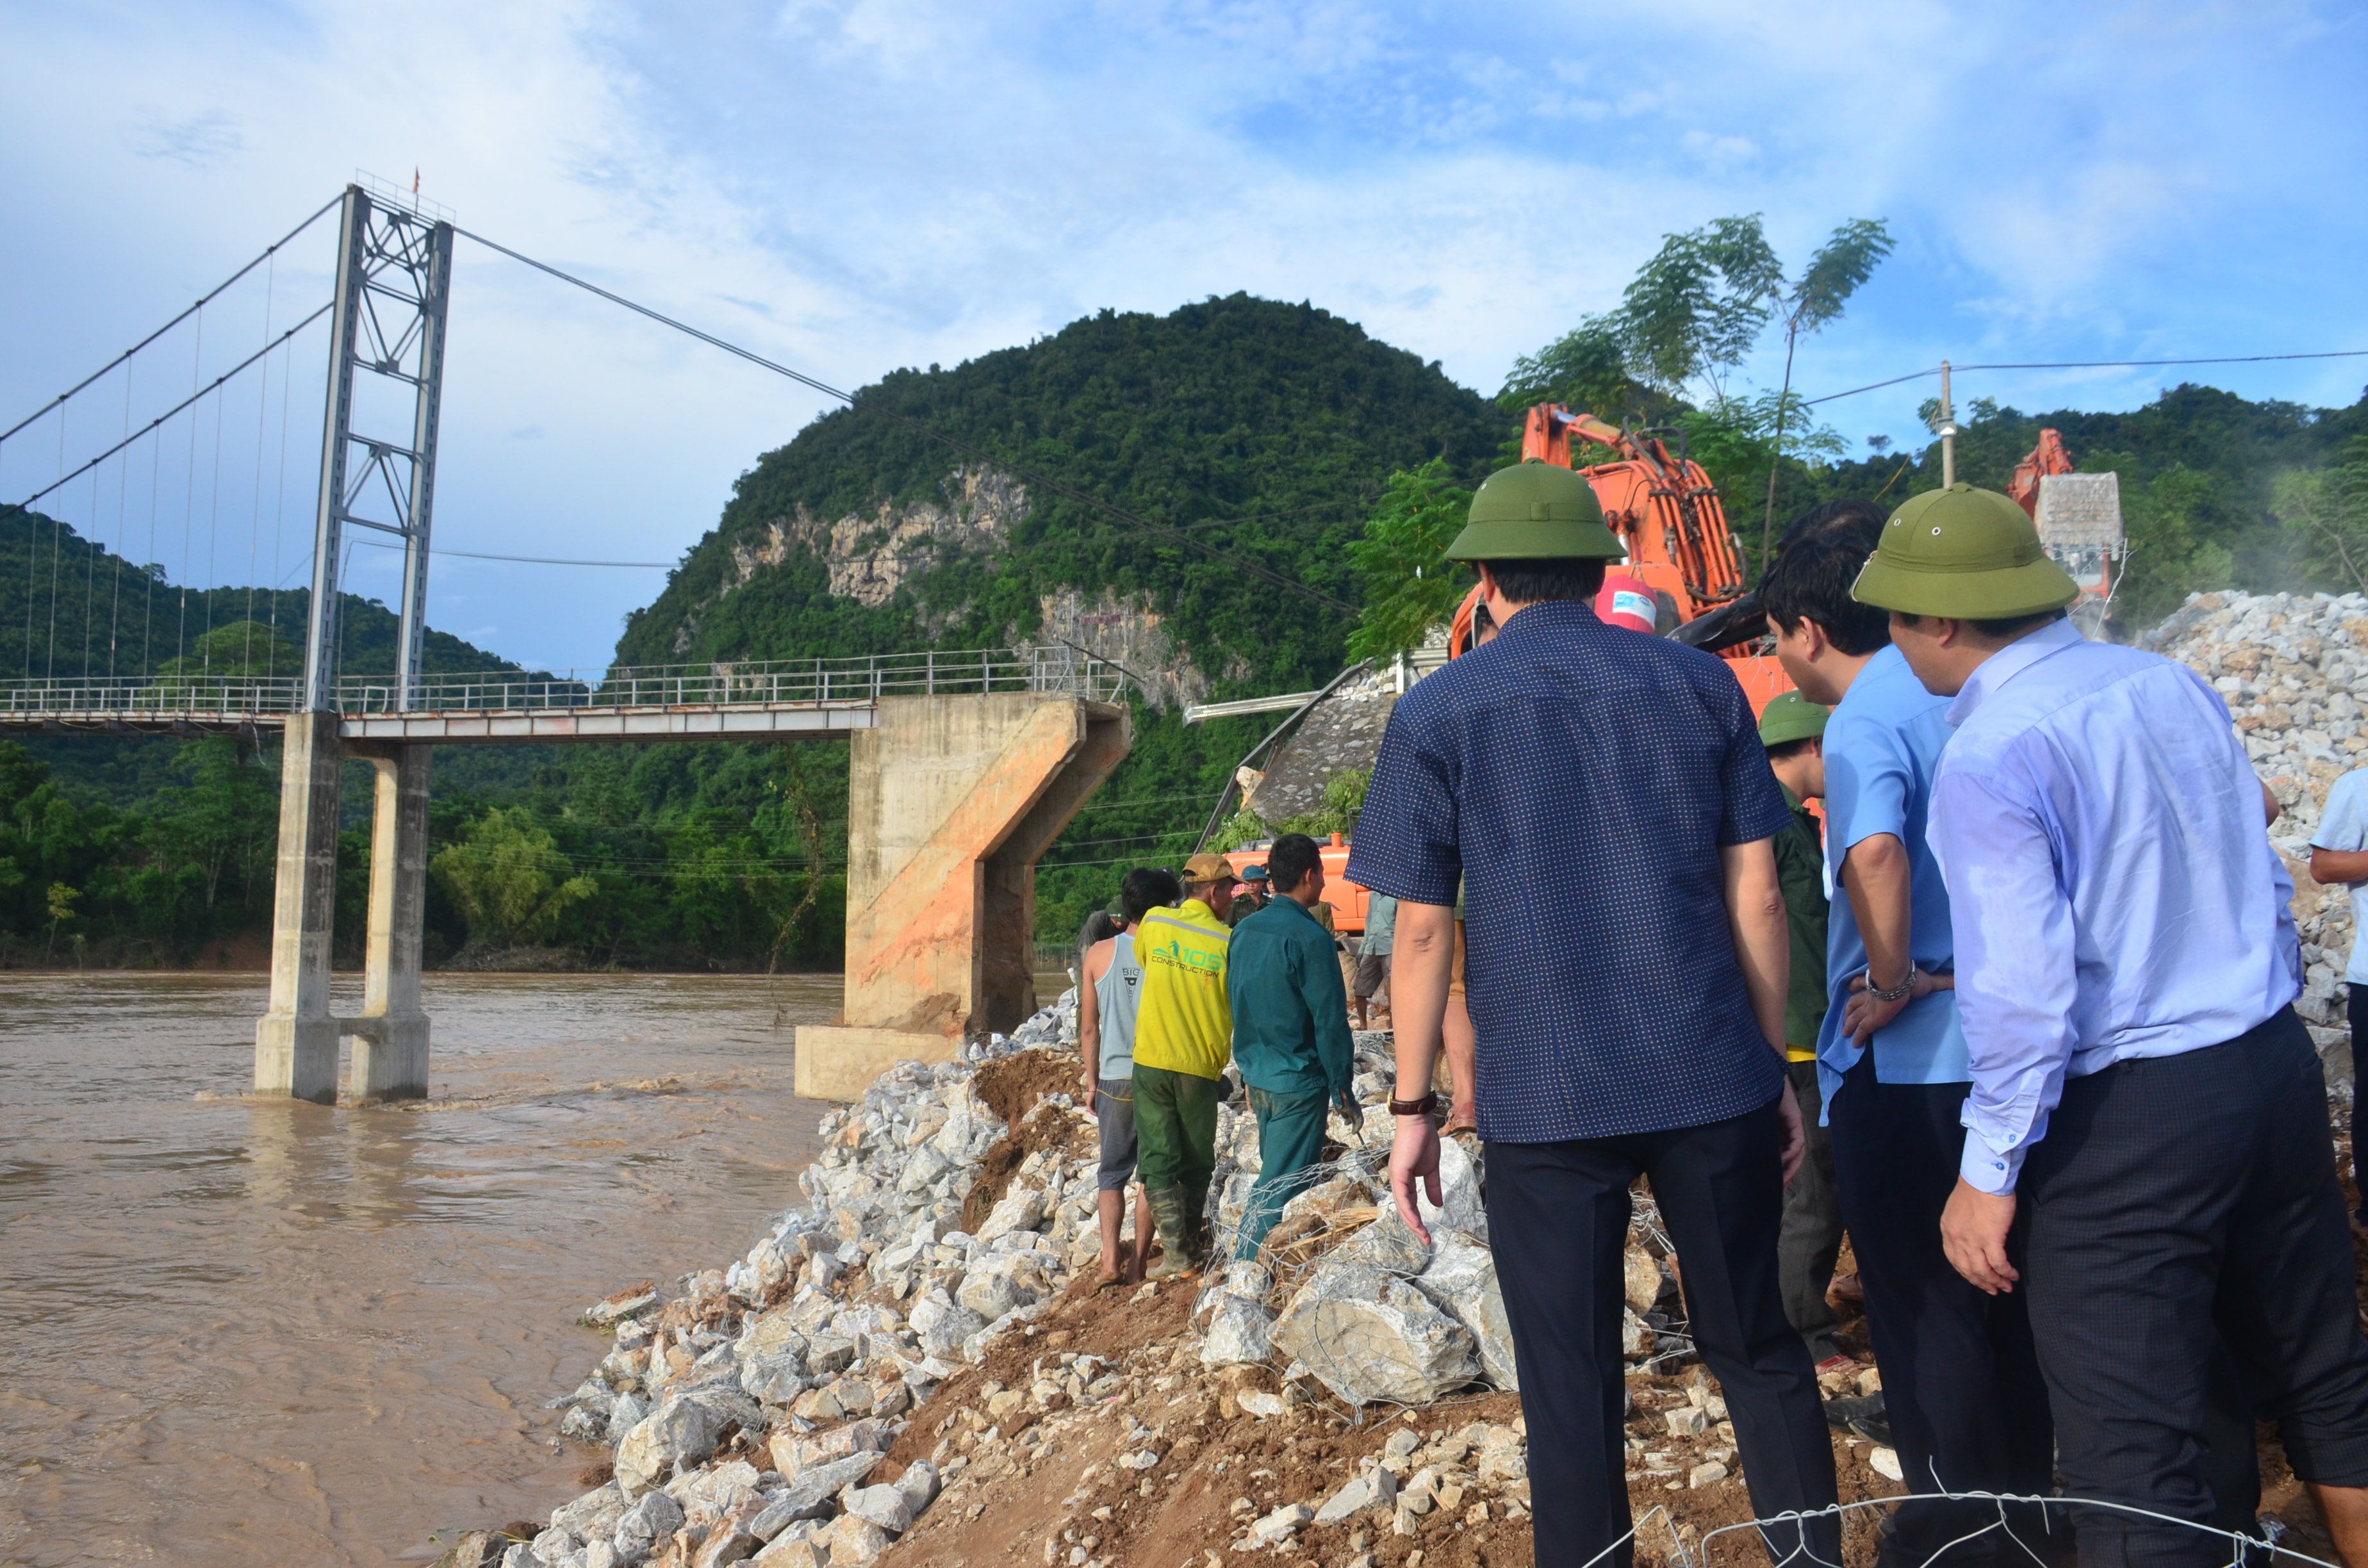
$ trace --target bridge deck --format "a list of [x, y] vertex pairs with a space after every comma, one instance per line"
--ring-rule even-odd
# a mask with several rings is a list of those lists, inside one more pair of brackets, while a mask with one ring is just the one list
[[[561, 676], [504, 672], [423, 676], [405, 701], [387, 677], [353, 677], [336, 683], [341, 738], [445, 744], [609, 743], [825, 738], [877, 725], [877, 705], [883, 697], [1002, 692], [1068, 693], [1102, 702], [1119, 699], [1125, 676], [1115, 665], [1064, 645], [820, 660], [730, 663], [614, 669]], [[71, 677], [0, 682], [0, 733], [157, 734], [247, 733], [282, 727], [298, 703], [300, 682], [292, 676], [180, 675], [142, 678]]]

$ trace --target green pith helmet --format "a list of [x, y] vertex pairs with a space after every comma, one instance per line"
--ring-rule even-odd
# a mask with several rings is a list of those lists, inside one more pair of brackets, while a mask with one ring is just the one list
[[1797, 691], [1787, 691], [1773, 698], [1763, 711], [1758, 731], [1764, 746], [1770, 747], [1804, 739], [1821, 737], [1827, 727], [1829, 710], [1805, 699]]
[[2078, 585], [2061, 566], [2045, 555], [2032, 520], [2007, 495], [1962, 483], [1911, 498], [1894, 514], [1852, 588], [1858, 602], [1909, 615], [1930, 615], [1960, 619], [2012, 619], [2066, 606], [2079, 596]]
[[1533, 459], [1492, 473], [1474, 496], [1468, 521], [1446, 552], [1449, 559], [1459, 562], [1556, 559], [1620, 559], [1626, 549], [1606, 526], [1600, 503], [1588, 483], [1572, 470]]

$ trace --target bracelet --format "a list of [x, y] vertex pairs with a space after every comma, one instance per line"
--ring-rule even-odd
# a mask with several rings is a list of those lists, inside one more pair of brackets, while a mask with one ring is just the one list
[[1402, 1101], [1394, 1097], [1389, 1101], [1389, 1109], [1394, 1116], [1429, 1116], [1437, 1104], [1437, 1091], [1428, 1091], [1417, 1099]]
[[1865, 973], [1866, 992], [1870, 998], [1881, 1003], [1887, 1004], [1902, 1000], [1910, 994], [1916, 982], [1919, 977], [1919, 971], [1912, 959], [1909, 970], [1901, 983], [1895, 988], [1880, 988], [1873, 983], [1871, 967]]

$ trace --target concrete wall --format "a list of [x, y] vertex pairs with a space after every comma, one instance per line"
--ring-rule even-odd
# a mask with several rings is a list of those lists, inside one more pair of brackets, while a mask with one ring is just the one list
[[1036, 1008], [1031, 975], [1034, 864], [1128, 750], [1132, 733], [1125, 710], [1067, 697], [1005, 694], [882, 699], [875, 728], [853, 737], [850, 778], [846, 1003], [839, 1026], [799, 1030], [797, 1092], [820, 1097], [854, 1098], [879, 1071], [899, 1060], [949, 1061], [965, 1038], [1014, 1027]]

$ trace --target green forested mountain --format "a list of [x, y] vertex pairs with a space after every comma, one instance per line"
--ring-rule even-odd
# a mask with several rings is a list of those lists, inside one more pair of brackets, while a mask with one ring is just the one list
[[[1309, 688], [1340, 671], [1347, 636], [1367, 593], [1349, 555], [1394, 475], [1440, 459], [1441, 481], [1470, 486], [1516, 451], [1521, 392], [1492, 402], [1321, 310], [1233, 296], [1158, 316], [1106, 312], [956, 368], [896, 371], [754, 462], [720, 519], [620, 640], [618, 663], [654, 664], [1004, 645], [1074, 631], [1075, 606], [1159, 619], [1171, 687], [1184, 667], [1215, 699]], [[843, 917], [847, 771], [844, 742], [787, 745], [442, 749], [437, 758], [430, 955], [530, 943], [572, 949], [586, 961], [673, 967], [835, 964]], [[98, 957], [175, 961], [210, 939], [267, 923], [276, 758], [235, 744], [48, 740], [0, 750], [0, 955], [63, 957], [78, 934]], [[1975, 400], [1957, 443], [1960, 477], [1999, 488], [2044, 426], [2059, 429], [2082, 470], [2117, 470], [2133, 540], [2124, 618], [2146, 625], [2194, 588], [2356, 588], [2293, 519], [2306, 494], [2348, 517], [2368, 505], [2368, 402], [2330, 412], [2182, 385], [2130, 412], [2026, 414]], [[187, 670], [233, 660], [275, 668], [303, 621], [304, 593], [182, 592], [88, 546], [45, 517], [0, 517], [0, 675], [91, 673]], [[1064, 940], [1129, 865], [1178, 862], [1265, 717], [1192, 726], [1137, 695], [1134, 752], [1047, 858], [1039, 881], [1040, 938]], [[1897, 501], [1940, 483], [1938, 445], [1851, 460], [1782, 462], [1777, 518], [1842, 494]], [[1755, 560], [1771, 451], [1752, 431], [1675, 402], [1660, 412], [1684, 424]], [[370, 601], [347, 601], [344, 666], [357, 674], [392, 668], [393, 616]], [[341, 937], [357, 943], [367, 845], [351, 832], [342, 859]], [[1044, 487], [1048, 478], [1213, 547], [1211, 554]], [[492, 655], [431, 633], [430, 668], [496, 667]], [[138, 669], [125, 664], [135, 597], [144, 642]], [[64, 584], [55, 631], [46, 619], [51, 580]], [[934, 442], [904, 420], [953, 438], [985, 460]], [[1065, 597], [1073, 620], [1047, 624], [1048, 608]]]
[[[1284, 689], [1331, 676], [1352, 616], [1280, 591], [1246, 568], [1251, 562], [1354, 605], [1357, 588], [1343, 554], [1390, 472], [1440, 457], [1474, 481], [1487, 471], [1504, 437], [1498, 412], [1438, 369], [1322, 310], [1232, 295], [1160, 316], [1105, 312], [1023, 347], [997, 351], [951, 369], [901, 370], [860, 392], [854, 406], [822, 416], [742, 476], [721, 520], [648, 609], [632, 618], [618, 650], [619, 663], [985, 646], [1032, 634], [1042, 594], [1070, 585], [1144, 597], [1228, 695]], [[1025, 518], [997, 549], [952, 552], [890, 605], [871, 608], [829, 596], [820, 557], [802, 551], [723, 595], [735, 572], [731, 551], [756, 543], [765, 527], [805, 516], [823, 524], [939, 499], [964, 456], [882, 415], [896, 415], [983, 451], [996, 463], [1034, 471], [1227, 552], [1218, 559], [1053, 493], [1030, 494]]]

